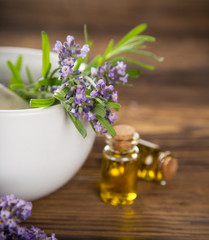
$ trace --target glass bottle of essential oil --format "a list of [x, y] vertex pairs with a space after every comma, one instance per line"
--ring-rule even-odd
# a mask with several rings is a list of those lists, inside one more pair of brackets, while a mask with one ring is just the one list
[[106, 203], [113, 205], [129, 205], [133, 203], [137, 196], [138, 190], [138, 180], [137, 176], [138, 166], [138, 156], [139, 150], [137, 146], [139, 139], [139, 135], [131, 126], [125, 125], [118, 125], [114, 127], [117, 134], [115, 138], [108, 134], [106, 136], [106, 141], [107, 145], [104, 147], [103, 154], [101, 172], [100, 195], [101, 199]]
[[139, 142], [138, 146], [140, 150], [139, 161], [139, 167], [138, 172], [137, 174], [139, 178], [148, 181], [155, 181], [161, 184], [162, 185], [166, 185], [167, 181], [168, 180], [169, 180], [174, 176], [176, 172], [178, 167], [178, 163], [176, 159], [171, 152], [167, 151], [163, 151], [159, 146], [153, 143], [140, 139]]

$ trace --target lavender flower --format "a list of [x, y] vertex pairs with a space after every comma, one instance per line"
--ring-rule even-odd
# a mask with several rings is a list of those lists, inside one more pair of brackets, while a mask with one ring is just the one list
[[89, 45], [87, 44], [83, 45], [83, 46], [80, 51], [81, 51], [80, 55], [78, 56], [84, 59], [89, 51], [90, 51]]
[[116, 112], [112, 112], [110, 111], [108, 115], [108, 119], [110, 123], [114, 123], [114, 122], [117, 118]]
[[118, 101], [118, 92], [116, 91], [112, 93], [112, 99], [116, 104]]
[[76, 91], [74, 100], [76, 104], [79, 104], [86, 101], [85, 90], [86, 89], [77, 88]]
[[60, 53], [62, 49], [62, 43], [60, 41], [56, 41], [55, 45], [53, 49], [55, 51], [58, 53]]
[[66, 42], [63, 43], [63, 45], [60, 41], [56, 41], [55, 45], [53, 49], [53, 50], [57, 52], [59, 57], [59, 63], [61, 66], [59, 79], [64, 79], [68, 77], [69, 75], [73, 73], [73, 68], [78, 57], [85, 58], [90, 49], [89, 48], [88, 44], [84, 44], [81, 49], [80, 46], [81, 45], [75, 44], [74, 37], [70, 35], [69, 34], [66, 38]]
[[15, 198], [13, 194], [5, 196], [1, 197], [0, 198], [0, 240], [8, 239], [12, 239], [27, 240], [27, 239], [34, 240], [54, 240], [56, 239], [54, 234], [53, 233], [51, 237], [47, 237], [46, 235], [41, 229], [33, 227], [33, 226], [29, 228], [24, 227], [20, 227], [19, 225], [22, 221], [27, 219], [31, 214], [32, 204], [31, 202], [27, 202], [23, 200]]
[[116, 66], [112, 66], [114, 65], [108, 63], [107, 61], [104, 65], [105, 66], [101, 66], [97, 69], [93, 67], [91, 69], [91, 75], [94, 79], [94, 77], [97, 79], [105, 79], [108, 84], [112, 84], [114, 85], [120, 83], [124, 84], [127, 83], [128, 79], [128, 74], [126, 74], [126, 67], [128, 66], [121, 61], [118, 61]]

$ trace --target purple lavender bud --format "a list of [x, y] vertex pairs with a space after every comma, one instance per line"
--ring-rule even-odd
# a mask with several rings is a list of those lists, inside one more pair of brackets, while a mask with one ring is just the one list
[[89, 45], [88, 44], [84, 44], [80, 51], [80, 53], [79, 57], [83, 58], [84, 59], [89, 51], [90, 51]]
[[0, 215], [0, 219], [2, 219], [5, 223], [6, 221], [10, 216], [10, 211], [6, 210], [1, 210]]
[[53, 51], [55, 51], [59, 54], [61, 52], [62, 48], [62, 43], [60, 41], [56, 41], [55, 45], [54, 46]]
[[107, 76], [112, 79], [114, 79], [116, 74], [112, 71], [108, 72], [108, 75]]
[[7, 195], [6, 197], [6, 201], [9, 206], [12, 204], [16, 204], [17, 200], [18, 201], [15, 197], [14, 194], [10, 194], [12, 195]]
[[102, 125], [98, 122], [94, 124], [94, 128], [97, 133], [98, 131], [98, 133], [102, 131], [103, 129]]
[[83, 113], [83, 117], [88, 121], [92, 121], [95, 120], [96, 116], [96, 114], [89, 111], [90, 112], [88, 112], [84, 114]]
[[116, 91], [112, 93], [112, 99], [116, 104], [118, 101], [118, 92]]
[[23, 227], [17, 226], [17, 235], [20, 235], [21, 236], [22, 234], [23, 236], [26, 231], [26, 227]]
[[64, 59], [61, 64], [63, 65], [67, 65], [72, 67], [74, 65], [75, 61], [75, 59], [71, 57], [68, 57]]
[[3, 208], [6, 204], [6, 197], [4, 196], [2, 197], [0, 197], [0, 210], [2, 206]]
[[32, 228], [27, 228], [24, 234], [24, 239], [40, 239], [45, 240], [47, 236], [46, 235], [42, 230], [33, 226], [30, 227]]
[[128, 76], [130, 75], [126, 74], [125, 76], [121, 76], [119, 79], [123, 84], [127, 83], [128, 79]]
[[75, 108], [72, 108], [70, 112], [72, 114], [76, 117], [79, 118], [79, 114], [78, 116], [77, 112]]
[[74, 37], [70, 35], [69, 34], [66, 38], [67, 42], [67, 45], [71, 47], [74, 43]]
[[98, 91], [97, 90], [93, 90], [90, 94], [92, 97], [96, 97], [98, 95]]
[[10, 219], [7, 219], [6, 224], [9, 228], [14, 228], [18, 225], [17, 224], [12, 218], [8, 218]]
[[61, 75], [62, 77], [66, 77], [71, 73], [74, 71], [67, 65], [63, 65], [61, 69]]
[[97, 83], [97, 88], [99, 89], [100, 88], [101, 89], [105, 87], [106, 85], [103, 79], [100, 79]]
[[117, 64], [116, 68], [118, 73], [118, 74], [122, 75], [122, 76], [126, 74], [125, 70], [126, 70], [127, 65], [123, 63], [125, 62], [121, 61], [118, 61]]
[[47, 237], [46, 240], [57, 240], [57, 237], [56, 239], [55, 234], [52, 234], [51, 237]]
[[22, 211], [21, 216], [23, 220], [25, 220], [29, 217], [31, 216], [32, 204], [31, 202], [25, 202], [25, 205], [22, 207]]
[[114, 90], [114, 87], [111, 85], [107, 86], [106, 86], [105, 90], [108, 92], [110, 92]]
[[93, 77], [97, 76], [98, 72], [98, 69], [94, 67], [91, 67], [91, 73], [92, 77]]
[[76, 94], [74, 100], [76, 104], [80, 104], [81, 102], [85, 102], [86, 101], [85, 90], [86, 89], [77, 88], [76, 90]]
[[113, 123], [117, 118], [117, 116], [115, 112], [110, 112], [108, 116], [108, 121], [109, 119], [110, 123]]

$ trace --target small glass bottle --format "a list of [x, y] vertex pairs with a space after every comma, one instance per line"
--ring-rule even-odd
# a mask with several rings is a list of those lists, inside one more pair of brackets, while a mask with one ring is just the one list
[[171, 152], [167, 151], [163, 151], [159, 146], [153, 143], [140, 139], [139, 142], [138, 146], [140, 151], [139, 160], [139, 168], [138, 173], [137, 173], [139, 178], [148, 181], [155, 181], [161, 184], [162, 185], [166, 185], [167, 181], [168, 180], [172, 179], [176, 172], [178, 167], [178, 163], [176, 159]]
[[103, 154], [101, 172], [100, 195], [101, 199], [106, 203], [113, 205], [129, 205], [133, 203], [137, 196], [138, 190], [138, 179], [137, 175], [138, 167], [138, 156], [139, 150], [137, 146], [139, 139], [139, 135], [131, 126], [125, 125], [118, 125], [114, 127], [117, 134], [116, 137], [113, 137], [109, 134], [106, 135], [106, 141], [107, 145], [104, 147]]

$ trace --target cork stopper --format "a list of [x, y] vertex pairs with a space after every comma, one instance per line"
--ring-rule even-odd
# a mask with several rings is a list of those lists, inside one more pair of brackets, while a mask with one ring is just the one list
[[115, 150], [128, 150], [132, 148], [133, 146], [133, 142], [135, 134], [136, 133], [134, 128], [131, 126], [122, 124], [120, 125], [116, 125], [114, 128], [117, 134], [113, 139], [113, 146]]
[[164, 161], [162, 166], [162, 170], [165, 180], [169, 180], [173, 178], [176, 173], [176, 172], [178, 168], [178, 163], [176, 158], [175, 158], [171, 155], [167, 155], [166, 157], [165, 155]]

